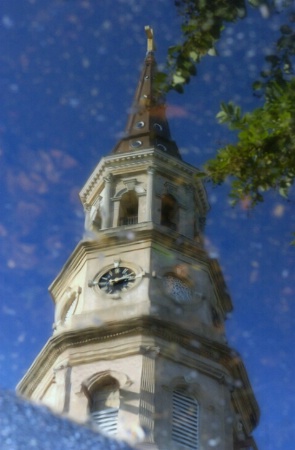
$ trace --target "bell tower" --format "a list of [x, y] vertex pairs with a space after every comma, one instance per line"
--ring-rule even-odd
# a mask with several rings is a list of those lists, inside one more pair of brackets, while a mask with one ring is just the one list
[[137, 448], [198, 450], [210, 448], [221, 450], [257, 449], [251, 434], [259, 419], [259, 410], [243, 364], [238, 354], [228, 346], [225, 338], [224, 321], [232, 306], [218, 262], [207, 255], [202, 238], [206, 215], [209, 208], [206, 193], [202, 183], [197, 177], [198, 169], [183, 161], [176, 143], [172, 140], [166, 116], [164, 99], [155, 88], [155, 66], [153, 30], [146, 26], [147, 52], [124, 136], [109, 155], [102, 158], [79, 194], [85, 211], [85, 235], [49, 288], [56, 309], [53, 334], [18, 386], [18, 393], [30, 399], [48, 405], [56, 412], [92, 426], [98, 430], [124, 439], [136, 435], [141, 442]]

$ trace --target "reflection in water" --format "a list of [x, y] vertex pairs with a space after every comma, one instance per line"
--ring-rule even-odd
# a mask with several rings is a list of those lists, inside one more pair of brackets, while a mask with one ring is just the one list
[[[144, 46], [143, 27], [147, 22], [154, 23], [157, 33], [157, 60], [164, 61], [167, 48], [179, 41], [179, 19], [169, 2], [159, 1], [154, 9], [147, 0], [139, 2], [128, 0], [111, 2], [69, 1], [24, 2], [20, 8], [14, 8], [13, 2], [7, 2], [0, 17], [2, 50], [0, 142], [2, 208], [0, 221], [1, 283], [1, 328], [0, 376], [2, 386], [13, 388], [52, 331], [53, 304], [47, 297], [46, 288], [81, 237], [84, 217], [77, 194], [85, 178], [102, 156], [109, 153], [124, 126], [141, 57], [140, 47]], [[227, 187], [214, 189], [207, 185], [209, 199], [212, 209], [207, 218], [205, 242], [211, 257], [218, 257], [234, 300], [235, 313], [227, 324], [229, 342], [241, 351], [262, 410], [262, 422], [255, 433], [260, 448], [294, 450], [290, 418], [294, 409], [293, 380], [293, 362], [289, 352], [294, 340], [294, 250], [289, 246], [294, 220], [293, 203], [268, 195], [263, 205], [249, 212], [247, 200], [233, 210], [227, 202]], [[286, 16], [274, 13], [265, 20], [262, 7], [259, 12], [249, 9], [247, 18], [235, 24], [227, 24], [218, 45], [219, 57], [205, 57], [199, 66], [197, 79], [191, 82], [182, 96], [168, 94], [167, 113], [173, 136], [181, 146], [181, 153], [186, 162], [199, 167], [220, 148], [232, 139], [225, 128], [216, 125], [215, 117], [221, 101], [231, 100], [241, 104], [246, 112], [261, 102], [252, 96], [251, 84], [259, 75], [265, 55], [273, 52], [272, 44], [279, 34], [278, 30]], [[136, 280], [140, 289], [154, 275], [155, 287], [149, 292], [164, 302], [164, 297], [171, 302], [165, 311], [168, 320], [173, 310], [181, 319], [183, 306], [164, 294], [161, 286], [165, 273], [175, 266], [173, 230], [167, 230], [171, 235], [171, 245], [165, 254], [165, 266], [161, 274], [139, 262], [146, 275]], [[194, 293], [198, 318], [214, 320], [216, 313], [205, 307], [200, 277]], [[120, 241], [132, 244], [138, 237], [136, 228], [126, 226], [117, 228], [117, 245], [113, 260], [120, 256]], [[103, 250], [98, 248], [93, 271], [85, 280], [85, 286], [107, 263]], [[106, 319], [91, 312], [91, 319], [86, 316], [74, 327], [101, 327]], [[94, 231], [102, 225], [99, 220], [84, 240], [98, 239]], [[154, 264], [161, 264], [160, 239], [156, 246]], [[140, 184], [135, 186], [140, 206], [145, 194]], [[202, 342], [194, 338], [189, 342], [193, 348], [202, 349]], [[175, 353], [176, 343], [171, 339], [168, 355]], [[152, 310], [155, 314], [166, 305], [153, 304]], [[186, 248], [181, 234], [176, 248]], [[215, 328], [219, 336], [224, 332], [222, 324]], [[217, 437], [212, 437], [209, 442], [218, 448]], [[93, 296], [92, 311], [97, 307], [97, 297]], [[195, 332], [201, 324], [191, 319]], [[180, 205], [181, 211], [187, 211], [192, 205]], [[72, 285], [70, 279], [67, 288], [74, 289], [82, 286]], [[118, 298], [112, 300], [117, 306], [124, 302]], [[133, 423], [134, 434], [140, 429]], [[190, 376], [197, 376], [192, 369]]]

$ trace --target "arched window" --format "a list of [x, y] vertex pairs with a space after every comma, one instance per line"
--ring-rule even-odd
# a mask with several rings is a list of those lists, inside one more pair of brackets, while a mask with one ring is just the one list
[[178, 220], [178, 204], [175, 198], [170, 194], [163, 194], [161, 200], [161, 225], [167, 226], [168, 227], [174, 230], [177, 230]]
[[90, 409], [90, 415], [93, 425], [98, 429], [110, 435], [114, 435], [117, 433], [118, 419], [118, 415], [120, 403], [119, 386], [118, 381], [111, 376], [107, 376], [102, 378], [99, 383], [95, 385], [95, 389], [91, 392]]
[[198, 427], [199, 417], [199, 406], [197, 400], [190, 394], [186, 388], [177, 387], [173, 390], [172, 397], [172, 441], [179, 444], [180, 448], [184, 449], [199, 450], [199, 445], [198, 439], [199, 431]]
[[134, 190], [131, 190], [122, 195], [120, 203], [119, 216], [119, 226], [137, 224], [138, 222], [138, 199], [137, 195]]

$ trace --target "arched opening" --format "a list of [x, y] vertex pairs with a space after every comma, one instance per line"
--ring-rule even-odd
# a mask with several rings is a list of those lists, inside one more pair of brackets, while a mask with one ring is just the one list
[[185, 387], [177, 387], [173, 390], [172, 397], [172, 434], [171, 432], [172, 441], [179, 444], [180, 448], [186, 449], [197, 450], [199, 449], [199, 431], [198, 427], [199, 419], [199, 406], [197, 401]]
[[120, 203], [119, 216], [119, 226], [137, 224], [138, 222], [138, 199], [137, 195], [135, 191], [131, 190], [122, 195]]
[[119, 385], [117, 380], [110, 376], [106, 376], [99, 381], [91, 391], [90, 406], [90, 415], [92, 424], [98, 429], [110, 435], [114, 435], [117, 433], [118, 421], [118, 415], [120, 403]]
[[167, 226], [173, 230], [177, 230], [178, 224], [178, 204], [175, 198], [170, 194], [163, 194], [161, 200], [161, 225]]

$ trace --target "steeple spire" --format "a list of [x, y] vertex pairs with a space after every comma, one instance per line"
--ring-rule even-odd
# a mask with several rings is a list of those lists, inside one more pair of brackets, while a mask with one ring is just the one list
[[145, 30], [147, 37], [147, 54], [144, 61], [143, 67], [135, 95], [131, 111], [125, 131], [125, 137], [120, 140], [113, 151], [113, 153], [124, 153], [140, 149], [153, 148], [160, 150], [181, 160], [181, 157], [177, 145], [171, 138], [170, 131], [166, 115], [166, 109], [163, 95], [156, 90], [155, 83], [155, 77], [157, 70], [157, 65], [154, 55], [155, 45], [153, 31], [149, 26], [145, 26]]
[[147, 37], [147, 53], [152, 52], [155, 50], [155, 44], [154, 40], [153, 29], [149, 26], [145, 26], [145, 30]]

